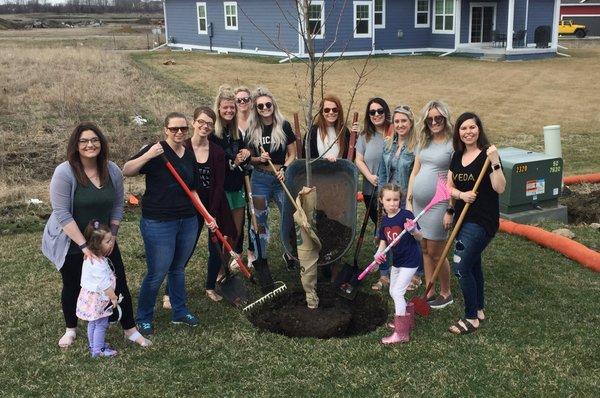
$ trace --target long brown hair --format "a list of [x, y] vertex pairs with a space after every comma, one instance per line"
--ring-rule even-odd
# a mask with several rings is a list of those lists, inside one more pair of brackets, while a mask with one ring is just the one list
[[102, 242], [107, 233], [108, 234], [111, 233], [110, 228], [96, 219], [94, 219], [89, 222], [84, 231], [84, 235], [88, 249], [94, 254], [98, 256], [103, 256], [102, 250]]
[[364, 131], [361, 133], [365, 135], [365, 139], [367, 143], [370, 141], [371, 137], [377, 134], [377, 130], [375, 126], [371, 121], [369, 113], [370, 107], [373, 103], [379, 104], [384, 110], [384, 137], [391, 123], [391, 114], [390, 109], [386, 101], [379, 97], [375, 97], [370, 99], [367, 104], [366, 107], [363, 125]]
[[105, 185], [110, 177], [108, 169], [108, 162], [109, 152], [108, 141], [98, 126], [91, 122], [81, 122], [74, 129], [69, 138], [67, 148], [67, 159], [73, 170], [78, 183], [87, 187], [90, 181], [85, 172], [80, 158], [79, 149], [79, 140], [83, 132], [89, 130], [94, 132], [100, 141], [100, 151], [96, 159], [96, 163], [99, 179], [101, 185]]
[[343, 157], [347, 146], [345, 130], [346, 129], [343, 110], [340, 99], [336, 96], [331, 94], [326, 94], [320, 102], [319, 111], [315, 123], [318, 127], [321, 138], [324, 142], [327, 135], [327, 122], [323, 115], [324, 103], [327, 101], [335, 103], [338, 110], [338, 117], [335, 123], [334, 127], [339, 147], [338, 157]]

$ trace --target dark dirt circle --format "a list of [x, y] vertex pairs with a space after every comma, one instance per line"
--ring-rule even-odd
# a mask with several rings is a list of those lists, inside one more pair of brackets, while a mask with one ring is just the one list
[[290, 291], [272, 301], [266, 303], [250, 314], [249, 319], [253, 325], [262, 330], [291, 337], [313, 337], [321, 339], [335, 338], [344, 338], [369, 333], [373, 331], [386, 322], [388, 314], [387, 304], [381, 296], [371, 295], [360, 291], [352, 301], [336, 295], [329, 284], [319, 284], [317, 290], [319, 298], [319, 308], [313, 310], [308, 308], [305, 299], [305, 294], [302, 290]]

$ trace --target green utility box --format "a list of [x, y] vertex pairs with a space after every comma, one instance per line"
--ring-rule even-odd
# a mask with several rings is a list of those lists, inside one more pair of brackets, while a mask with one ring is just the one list
[[563, 162], [562, 158], [516, 148], [509, 147], [498, 150], [502, 162], [503, 170], [506, 180], [506, 189], [500, 196], [500, 213], [510, 214], [535, 209], [558, 207], [558, 199], [562, 188]]

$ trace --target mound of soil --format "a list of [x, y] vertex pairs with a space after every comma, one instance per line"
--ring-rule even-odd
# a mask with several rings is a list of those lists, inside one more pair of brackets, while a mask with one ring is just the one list
[[388, 314], [387, 306], [380, 296], [370, 295], [359, 291], [354, 301], [350, 301], [336, 295], [329, 284], [318, 284], [317, 290], [320, 301], [319, 308], [312, 310], [307, 308], [304, 291], [289, 292], [263, 305], [250, 315], [249, 319], [251, 323], [260, 329], [290, 337], [313, 337], [324, 339], [335, 337], [341, 338], [368, 333], [374, 330], [385, 322]]
[[590, 223], [595, 223], [600, 222], [600, 189], [594, 190], [590, 192], [579, 192], [565, 188], [562, 196], [560, 202], [568, 207], [568, 218], [569, 224]]

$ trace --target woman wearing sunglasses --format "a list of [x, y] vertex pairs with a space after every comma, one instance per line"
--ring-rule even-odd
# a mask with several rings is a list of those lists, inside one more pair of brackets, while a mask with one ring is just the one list
[[147, 266], [147, 273], [141, 285], [138, 301], [137, 322], [140, 332], [144, 335], [152, 335], [154, 331], [153, 319], [155, 303], [160, 286], [167, 275], [172, 312], [171, 323], [198, 326], [198, 319], [187, 309], [184, 268], [193, 251], [196, 241], [198, 226], [196, 210], [182, 188], [168, 170], [162, 157], [164, 155], [174, 167], [191, 190], [197, 186], [198, 176], [194, 152], [184, 146], [188, 132], [188, 125], [185, 115], [175, 112], [167, 115], [164, 122], [164, 133], [166, 140], [145, 146], [124, 165], [123, 174], [128, 177], [145, 174], [146, 189], [141, 202], [142, 216], [140, 220], [140, 229], [144, 243]]
[[[422, 125], [419, 132], [414, 166], [410, 178], [407, 193], [406, 208], [416, 214], [420, 213], [431, 200], [435, 193], [438, 178], [446, 178], [453, 153], [453, 146], [452, 142], [453, 128], [448, 107], [442, 101], [432, 100], [422, 109]], [[453, 211], [449, 208], [447, 202], [442, 202], [433, 207], [420, 218], [419, 223], [423, 237], [421, 242], [426, 283], [430, 282], [435, 267], [442, 253], [447, 236], [447, 230], [451, 227]], [[431, 289], [427, 299], [431, 307], [437, 309], [443, 308], [453, 303], [453, 299], [450, 289], [450, 272], [448, 260], [444, 260], [439, 276], [440, 286], [440, 294], [436, 296], [435, 289]]]
[[[343, 110], [340, 99], [333, 95], [326, 95], [321, 101], [319, 107], [319, 112], [316, 118], [315, 123], [311, 128], [310, 133], [310, 142], [307, 144], [310, 145], [311, 158], [316, 158], [321, 157], [331, 162], [335, 162], [339, 158], [346, 158], [348, 150], [349, 137], [350, 133], [347, 127], [345, 127]], [[305, 136], [305, 140], [303, 148], [303, 156], [306, 157], [307, 136]]]
[[[373, 196], [377, 197], [378, 176], [384, 145], [384, 138], [390, 125], [391, 116], [389, 107], [383, 99], [379, 98], [374, 98], [368, 101], [366, 108], [364, 122], [364, 130], [357, 140], [356, 149], [356, 165], [363, 176], [363, 193], [364, 203], [371, 219], [376, 226], [377, 224], [378, 216], [376, 199], [370, 200]], [[389, 285], [389, 267], [387, 261], [379, 266], [381, 275], [380, 279], [372, 286], [372, 290], [381, 290]], [[358, 133], [359, 130], [358, 123], [354, 123], [352, 127], [353, 132]]]
[[[255, 166], [252, 175], [252, 186], [253, 198], [259, 229], [260, 242], [254, 242], [255, 247], [260, 244], [260, 254], [262, 258], [258, 259], [263, 267], [267, 267], [267, 248], [269, 236], [268, 215], [268, 204], [272, 199], [276, 204], [281, 214], [283, 207], [284, 194], [279, 181], [284, 181], [286, 168], [296, 159], [295, 136], [290, 124], [283, 117], [272, 94], [266, 88], [257, 87], [252, 96], [254, 107], [249, 120], [247, 140], [252, 154], [251, 162]], [[274, 164], [277, 172], [273, 172], [269, 164], [269, 160]]]
[[[252, 108], [252, 101], [250, 89], [245, 86], [237, 86], [234, 90], [236, 101], [236, 106], [237, 110], [236, 115], [236, 122], [239, 133], [245, 143], [248, 126], [248, 121]], [[254, 248], [250, 234], [248, 229], [247, 255], [248, 263], [251, 264], [254, 260]], [[243, 251], [244, 230], [242, 227], [238, 240], [236, 251]], [[248, 209], [247, 215], [246, 216], [248, 228], [250, 228], [251, 222], [251, 216]], [[251, 177], [251, 168], [248, 168], [244, 171]]]
[[[236, 237], [240, 237], [234, 245], [235, 251], [241, 255], [243, 250], [243, 239], [242, 234], [246, 205], [243, 186], [244, 182], [244, 172], [242, 168], [250, 160], [250, 151], [247, 149], [236, 124], [236, 96], [230, 86], [221, 86], [217, 95], [214, 106], [217, 117], [215, 124], [214, 134], [210, 135], [209, 139], [221, 147], [224, 151], [227, 164], [225, 168], [225, 183], [224, 187], [227, 200], [237, 229]], [[235, 260], [232, 260], [232, 264], [235, 264]]]
[[52, 208], [52, 213], [45, 227], [42, 242], [42, 251], [55, 265], [61, 275], [63, 284], [61, 298], [62, 310], [66, 325], [66, 331], [57, 344], [63, 349], [72, 345], [76, 337], [77, 323], [76, 306], [79, 295], [83, 260], [95, 257], [87, 247], [83, 232], [90, 220], [97, 219], [110, 226], [111, 231], [110, 250], [105, 254], [113, 264], [116, 277], [116, 293], [124, 296], [121, 303], [122, 313], [121, 323], [126, 339], [142, 346], [148, 346], [152, 343], [141, 335], [136, 328], [131, 297], [127, 284], [124, 266], [117, 240], [117, 234], [123, 214], [124, 192], [122, 173], [118, 166], [109, 160], [109, 148], [107, 139], [98, 126], [92, 123], [86, 122], [78, 124], [71, 134], [67, 146], [67, 160], [55, 168], [50, 185], [50, 197]]

